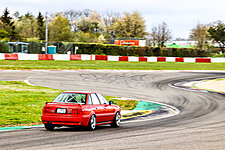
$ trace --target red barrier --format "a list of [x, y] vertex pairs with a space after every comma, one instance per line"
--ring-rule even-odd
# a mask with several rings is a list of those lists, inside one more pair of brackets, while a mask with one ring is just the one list
[[121, 56], [120, 58], [119, 56], [119, 61], [128, 61], [128, 56]]
[[195, 62], [202, 63], [211, 63], [211, 58], [197, 58], [196, 57]]
[[51, 54], [38, 54], [38, 60], [53, 60], [53, 55]]
[[74, 55], [70, 55], [70, 60], [81, 60], [81, 55], [79, 54], [72, 54]]
[[108, 60], [108, 56], [104, 55], [95, 55], [95, 60], [103, 60], [107, 61]]
[[81, 55], [79, 54], [73, 54], [75, 55], [70, 55], [70, 60], [81, 60]]
[[18, 60], [18, 54], [5, 54], [5, 60]]
[[175, 58], [175, 62], [184, 62], [184, 58], [180, 57], [179, 58]]
[[157, 57], [157, 62], [166, 62], [166, 57]]
[[147, 58], [145, 57], [139, 57], [139, 61], [146, 61], [147, 63]]

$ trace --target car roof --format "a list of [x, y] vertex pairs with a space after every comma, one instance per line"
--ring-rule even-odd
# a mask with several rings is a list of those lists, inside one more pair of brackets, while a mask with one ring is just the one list
[[86, 94], [95, 93], [97, 92], [84, 91], [65, 91], [61, 93], [75, 93]]

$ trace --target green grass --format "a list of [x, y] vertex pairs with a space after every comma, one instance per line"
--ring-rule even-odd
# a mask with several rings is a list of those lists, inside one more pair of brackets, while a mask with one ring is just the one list
[[121, 106], [119, 107], [123, 110], [133, 110], [136, 106], [138, 103], [138, 101], [136, 100], [119, 100], [115, 97], [109, 96], [104, 95], [105, 98], [109, 101], [113, 101], [115, 105]]
[[225, 54], [220, 54], [212, 56], [213, 57], [225, 57]]
[[221, 78], [219, 79], [215, 79], [215, 81], [220, 81], [225, 80], [225, 78]]
[[0, 121], [0, 126], [11, 125], [21, 124], [36, 123], [41, 122], [41, 121], [40, 117], [42, 112], [42, 108], [44, 105], [46, 101], [50, 101], [57, 95], [62, 91], [43, 87], [34, 86], [31, 86], [23, 82], [19, 81], [0, 81], [0, 117], [1, 123]]
[[[49, 102], [53, 100], [58, 94], [62, 92], [62, 90], [58, 90], [44, 87], [34, 86], [29, 85], [21, 81], [0, 81], [0, 126], [8, 126], [30, 124], [28, 125], [37, 124], [41, 124], [41, 120], [42, 108], [47, 101]], [[123, 109], [132, 109], [137, 105], [137, 101], [122, 101], [113, 99], [114, 103], [119, 105]], [[113, 97], [107, 96], [106, 96], [110, 101]]]
[[13, 70], [21, 70], [42, 69], [58, 70], [85, 69], [102, 69], [123, 70], [225, 70], [225, 63], [193, 63], [173, 62], [121, 62], [99, 61], [51, 61], [53, 60], [45, 61], [41, 61], [15, 60], [17, 61], [11, 60], [0, 60], [0, 69]]

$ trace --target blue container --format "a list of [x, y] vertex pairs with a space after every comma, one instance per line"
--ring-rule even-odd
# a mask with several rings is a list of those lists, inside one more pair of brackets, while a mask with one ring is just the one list
[[56, 46], [48, 46], [48, 54], [56, 54]]

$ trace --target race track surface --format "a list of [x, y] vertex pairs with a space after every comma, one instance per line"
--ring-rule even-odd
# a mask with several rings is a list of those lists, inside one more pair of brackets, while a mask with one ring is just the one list
[[165, 103], [174, 106], [180, 110], [180, 114], [169, 118], [154, 120], [150, 120], [138, 122], [131, 122], [123, 123], [120, 128], [112, 128], [109, 126], [100, 126], [94, 131], [87, 131], [83, 129], [71, 128], [60, 128], [52, 132], [47, 131], [43, 128], [37, 128], [22, 130], [0, 132], [0, 149], [60, 149], [58, 150], [67, 149], [131, 149], [168, 150], [168, 149], [187, 150], [193, 149], [200, 150], [225, 150], [225, 97], [221, 94], [186, 90], [172, 87], [167, 84], [202, 79], [221, 77], [225, 77], [225, 73], [205, 73], [183, 72], [132, 72], [88, 71], [75, 71], [71, 72], [55, 71], [34, 71], [10, 72], [0, 71], [0, 80], [28, 80], [31, 84], [66, 90], [86, 90], [99, 92], [106, 95], [134, 98]]

